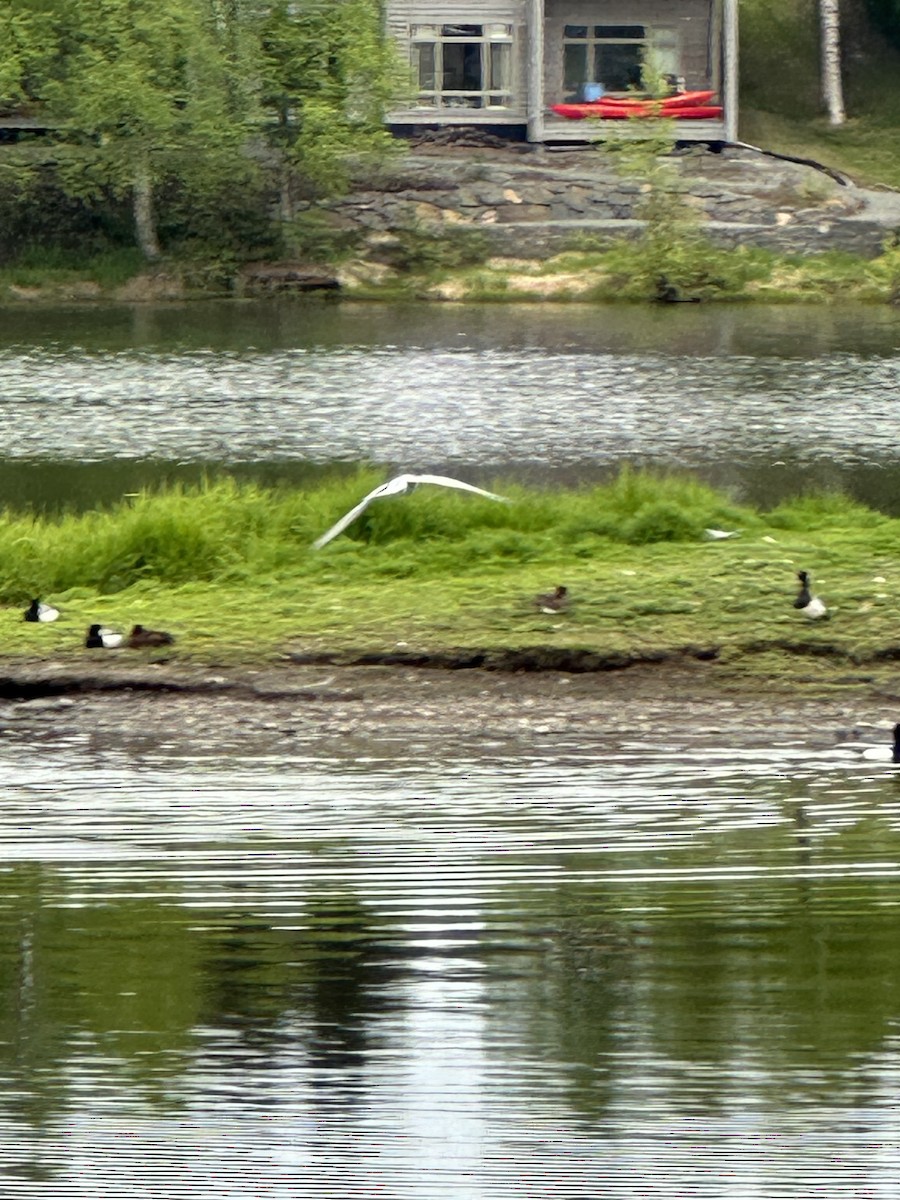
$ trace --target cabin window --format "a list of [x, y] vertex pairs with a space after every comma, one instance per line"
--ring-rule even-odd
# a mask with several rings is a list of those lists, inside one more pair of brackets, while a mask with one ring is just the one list
[[647, 31], [643, 25], [566, 25], [564, 29], [563, 49], [564, 57], [564, 87], [567, 95], [578, 100], [584, 83], [600, 83], [606, 92], [618, 92], [642, 88], [642, 70], [647, 42]]
[[419, 107], [480, 109], [508, 107], [512, 100], [512, 26], [504, 23], [455, 24], [417, 25], [411, 28], [412, 63], [418, 90]]

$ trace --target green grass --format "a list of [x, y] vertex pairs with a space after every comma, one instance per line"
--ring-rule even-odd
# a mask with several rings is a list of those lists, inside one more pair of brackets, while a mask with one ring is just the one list
[[[85, 656], [81, 643], [86, 625], [97, 620], [125, 629], [135, 622], [171, 629], [179, 638], [173, 654], [181, 660], [211, 663], [267, 661], [286, 650], [391, 652], [399, 645], [424, 653], [457, 649], [504, 650], [548, 647], [609, 653], [716, 646], [725, 660], [792, 649], [801, 656], [821, 645], [861, 662], [900, 643], [900, 522], [834, 494], [800, 497], [766, 514], [741, 506], [690, 477], [625, 471], [608, 486], [564, 492], [541, 492], [495, 484], [512, 499], [508, 505], [432, 487], [375, 502], [349, 530], [318, 552], [311, 549], [312, 540], [383, 477], [363, 470], [358, 476], [328, 482], [313, 490], [271, 490], [227, 481], [139, 496], [107, 511], [43, 520], [8, 512], [0, 528], [0, 632], [8, 655]], [[791, 607], [799, 568], [809, 569], [834, 616], [826, 623], [811, 624]], [[550, 616], [534, 611], [530, 597], [559, 583], [567, 584], [575, 600], [571, 613]], [[54, 626], [27, 625], [20, 614], [32, 594], [51, 599], [64, 613]], [[707, 526], [741, 530], [740, 538], [710, 543], [702, 534]]]
[[[838, 128], [832, 128], [823, 115], [802, 119], [766, 110], [747, 107], [741, 113], [740, 136], [743, 141], [769, 151], [813, 160], [844, 173], [860, 186], [899, 188], [900, 184], [900, 124], [886, 124], [882, 115], [852, 108], [846, 124]], [[900, 61], [896, 69], [900, 73]]]
[[741, 0], [741, 98], [740, 135], [743, 140], [766, 149], [813, 159], [845, 172], [862, 185], [900, 187], [900, 52], [884, 43], [866, 24], [859, 7], [842, 6], [842, 25], [845, 49], [843, 79], [847, 124], [836, 129], [829, 126], [820, 98], [819, 46], [816, 4], [811, 0]]
[[655, 297], [658, 277], [663, 274], [686, 295], [701, 300], [755, 300], [785, 303], [819, 303], [857, 301], [880, 303], [894, 303], [900, 291], [900, 250], [893, 246], [871, 261], [846, 252], [830, 251], [814, 255], [785, 255], [758, 248], [718, 249], [698, 237], [650, 247], [641, 239], [613, 241], [603, 249], [574, 248], [527, 269], [498, 263], [466, 271], [405, 278], [399, 291], [396, 279], [364, 289], [367, 296], [394, 299], [415, 294], [477, 302], [623, 302], [644, 302]]
[[136, 248], [126, 247], [109, 250], [86, 259], [84, 255], [59, 247], [49, 246], [37, 243], [23, 248], [15, 263], [0, 269], [0, 289], [11, 285], [22, 288], [47, 288], [88, 280], [95, 282], [102, 288], [113, 288], [123, 284], [146, 267], [146, 262]]

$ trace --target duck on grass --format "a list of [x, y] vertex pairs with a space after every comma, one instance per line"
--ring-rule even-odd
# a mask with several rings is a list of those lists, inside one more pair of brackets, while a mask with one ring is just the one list
[[99, 624], [93, 624], [89, 627], [85, 641], [85, 647], [91, 649], [113, 649], [122, 647], [132, 649], [139, 649], [165, 646], [174, 644], [175, 637], [167, 631], [147, 629], [139, 624], [134, 625], [127, 637], [123, 634]]
[[820, 598], [812, 594], [810, 583], [810, 575], [806, 570], [800, 570], [797, 576], [800, 585], [798, 594], [794, 602], [794, 608], [800, 610], [809, 620], [827, 619], [828, 613], [826, 606]]
[[57, 620], [59, 616], [59, 610], [50, 605], [43, 602], [38, 598], [34, 598], [31, 602], [30, 606], [24, 612], [23, 617], [26, 622], [34, 623], [38, 622], [43, 623], [49, 623]]

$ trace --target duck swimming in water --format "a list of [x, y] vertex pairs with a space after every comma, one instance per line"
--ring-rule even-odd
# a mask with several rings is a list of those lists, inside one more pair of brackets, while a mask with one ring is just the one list
[[534, 597], [533, 604], [539, 611], [550, 614], [564, 611], [571, 605], [567, 587], [559, 585], [552, 592], [538, 595]]
[[28, 609], [26, 609], [23, 615], [24, 620], [28, 622], [51, 622], [56, 620], [59, 616], [59, 611], [51, 606], [42, 602], [37, 598], [33, 598]]
[[98, 624], [94, 624], [89, 627], [85, 641], [85, 648], [116, 648], [120, 646], [123, 640], [123, 635]]
[[797, 575], [800, 585], [800, 589], [796, 598], [793, 603], [794, 608], [799, 610], [810, 619], [819, 619], [827, 616], [827, 609], [823, 601], [811, 593], [809, 573], [801, 570]]
[[[883, 743], [869, 744], [862, 749], [861, 757], [867, 760], [885, 762], [889, 761], [900, 766], [900, 722], [893, 727], [891, 746]], [[854, 736], [859, 737], [858, 732], [854, 730]]]
[[134, 625], [125, 642], [127, 648], [136, 648], [155, 647], [174, 644], [175, 639], [173, 635], [165, 631], [145, 629], [142, 625]]

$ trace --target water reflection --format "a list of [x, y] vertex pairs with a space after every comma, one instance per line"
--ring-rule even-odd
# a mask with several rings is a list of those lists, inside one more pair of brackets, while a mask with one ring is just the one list
[[808, 1195], [811, 1184], [838, 1195], [848, 1179], [875, 1196], [894, 1186], [896, 1164], [867, 1150], [887, 1136], [895, 1104], [900, 1026], [899, 772], [865, 757], [861, 747], [643, 747], [623, 742], [600, 751], [571, 744], [550, 752], [399, 761], [377, 754], [352, 762], [310, 744], [288, 758], [196, 762], [164, 752], [98, 755], [86, 740], [33, 755], [29, 745], [5, 741], [0, 817], [0, 1170], [19, 1184], [75, 1189], [72, 1194], [167, 1195], [191, 1186], [229, 1194], [267, 1184], [273, 1194], [511, 1197], [547, 1193], [680, 1196]]
[[556, 353], [664, 353], [680, 357], [732, 355], [758, 357], [801, 358], [847, 353], [883, 357], [894, 354], [900, 344], [900, 314], [890, 307], [865, 304], [791, 306], [734, 304], [695, 308], [609, 304], [395, 304], [321, 301], [242, 302], [228, 301], [128, 305], [4, 306], [0, 347], [67, 353], [74, 350], [106, 354], [135, 350], [157, 353], [189, 352], [242, 353], [314, 347], [324, 349], [399, 347], [458, 351], [461, 343], [472, 350], [538, 350]]

